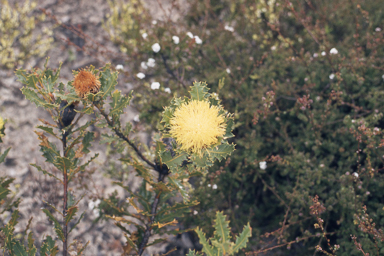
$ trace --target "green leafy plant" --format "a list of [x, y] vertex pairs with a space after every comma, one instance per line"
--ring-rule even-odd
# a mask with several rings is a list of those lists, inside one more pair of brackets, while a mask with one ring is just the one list
[[[203, 247], [202, 251], [207, 255], [214, 255], [218, 256], [231, 255], [237, 255], [240, 249], [245, 248], [247, 244], [248, 240], [252, 235], [252, 230], [249, 223], [245, 226], [242, 232], [236, 238], [235, 242], [231, 241], [231, 238], [229, 226], [229, 221], [225, 221], [226, 217], [222, 212], [217, 212], [215, 222], [214, 229], [215, 227], [214, 236], [211, 238], [207, 239], [206, 236], [198, 226], [195, 230]], [[186, 255], [188, 256], [201, 255], [191, 251]]]

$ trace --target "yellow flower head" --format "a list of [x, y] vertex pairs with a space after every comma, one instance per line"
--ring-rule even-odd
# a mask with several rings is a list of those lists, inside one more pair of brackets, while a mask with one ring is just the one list
[[84, 70], [79, 70], [81, 71], [77, 74], [75, 76], [73, 85], [78, 96], [82, 98], [84, 98], [86, 94], [91, 93], [95, 94], [99, 91], [101, 83], [100, 82], [98, 78], [92, 72]]
[[226, 131], [226, 126], [224, 116], [219, 114], [220, 108], [217, 106], [210, 106], [210, 102], [204, 101], [193, 100], [188, 103], [182, 104], [179, 108], [175, 110], [173, 117], [170, 121], [170, 133], [181, 146], [181, 150], [189, 151], [201, 155], [201, 150], [206, 148], [218, 142], [218, 137], [223, 137]]

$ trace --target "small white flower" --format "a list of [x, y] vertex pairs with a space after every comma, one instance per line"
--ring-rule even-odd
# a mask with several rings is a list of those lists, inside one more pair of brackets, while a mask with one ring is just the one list
[[171, 89], [167, 87], [167, 88], [164, 89], [165, 92], [170, 93], [171, 93]]
[[332, 48], [330, 51], [330, 54], [338, 54], [338, 50], [336, 48]]
[[375, 30], [376, 32], [380, 32], [381, 30], [381, 28], [380, 27], [376, 27]]
[[197, 209], [196, 211], [195, 209], [193, 212], [193, 215], [197, 215], [198, 213]]
[[156, 43], [152, 45], [152, 49], [155, 53], [159, 52], [161, 48], [159, 44], [157, 43]]
[[227, 67], [226, 71], [229, 75], [231, 72], [232, 71], [228, 68]]
[[273, 51], [277, 50], [276, 49], [276, 46], [272, 46], [271, 49]]
[[148, 68], [146, 63], [145, 62], [141, 62], [141, 66], [143, 69], [147, 69]]
[[187, 36], [191, 37], [189, 38], [194, 38], [193, 34], [191, 32], [187, 32]]
[[153, 20], [152, 23], [154, 25], [158, 24], [157, 23], [157, 20]]
[[215, 184], [212, 186], [213, 189], [217, 189], [218, 186]]
[[370, 195], [370, 191], [366, 191], [366, 195]]
[[139, 79], [141, 79], [145, 78], [145, 74], [141, 72], [136, 75]]
[[320, 167], [323, 168], [324, 168], [325, 165], [324, 164], [320, 164]]
[[227, 25], [223, 28], [226, 30], [232, 32], [234, 32], [234, 28]]
[[160, 83], [158, 82], [153, 82], [151, 85], [151, 89], [154, 90], [161, 88], [160, 87]]
[[320, 53], [322, 54], [320, 55], [325, 56], [326, 54], [326, 52], [324, 51]]
[[194, 37], [196, 44], [202, 44], [203, 41], [197, 36], [194, 36]]
[[148, 35], [147, 33], [143, 33], [142, 35], [143, 39], [146, 39]]
[[178, 36], [172, 36], [172, 41], [173, 39], [174, 44], [179, 44], [179, 40], [180, 41]]
[[333, 80], [335, 77], [335, 73], [334, 75], [333, 73], [329, 75], [329, 79]]
[[265, 170], [267, 167], [267, 162], [265, 161], [261, 161], [263, 162], [259, 162], [259, 165], [260, 169]]
[[155, 59], [151, 58], [149, 58], [146, 64], [148, 67], [154, 67], [155, 65]]
[[208, 187], [211, 187], [213, 185], [209, 184], [208, 183]]
[[100, 215], [100, 213], [98, 209], [95, 209], [92, 211], [96, 218], [98, 218]]
[[351, 174], [357, 178], [359, 177], [359, 174], [357, 172], [353, 172], [355, 173]]
[[133, 119], [135, 122], [139, 122], [140, 121], [139, 114], [138, 114], [136, 115], [135, 115]]
[[124, 69], [123, 65], [119, 64], [118, 65], [117, 64], [115, 68], [117, 69], [115, 70], [123, 70]]
[[382, 79], [384, 80], [384, 75], [382, 75]]
[[315, 53], [313, 55], [314, 58], [317, 58], [319, 56], [317, 55], [319, 54]]

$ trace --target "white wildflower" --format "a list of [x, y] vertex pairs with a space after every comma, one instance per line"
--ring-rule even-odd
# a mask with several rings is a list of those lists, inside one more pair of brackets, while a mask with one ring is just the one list
[[353, 172], [355, 173], [351, 174], [357, 178], [359, 177], [359, 174], [357, 172]]
[[152, 23], [154, 25], [158, 24], [157, 23], [157, 20], [153, 20]]
[[154, 90], [161, 88], [160, 87], [160, 83], [158, 82], [153, 82], [151, 85], [151, 89]]
[[139, 114], [138, 114], [134, 116], [133, 121], [138, 122], [140, 121]]
[[376, 27], [375, 30], [376, 32], [380, 32], [381, 30], [381, 28], [380, 27]]
[[123, 70], [124, 69], [123, 65], [119, 64], [118, 65], [117, 64], [115, 68], [117, 69], [115, 70]]
[[203, 41], [197, 36], [194, 36], [194, 37], [196, 44], [202, 44]]
[[171, 93], [171, 89], [167, 87], [167, 88], [164, 89], [165, 92], [170, 93]]
[[136, 75], [139, 79], [141, 79], [145, 78], [145, 74], [141, 72]]
[[333, 73], [329, 75], [329, 79], [333, 80], [335, 77], [335, 73], [334, 75]]
[[227, 25], [223, 28], [226, 30], [232, 32], [234, 32], [234, 28], [230, 26]]
[[147, 69], [148, 68], [146, 63], [145, 62], [141, 62], [141, 66], [143, 69]]
[[271, 49], [273, 51], [277, 50], [276, 49], [276, 46], [272, 46]]
[[326, 52], [324, 51], [320, 53], [322, 54], [320, 55], [325, 56], [326, 54]]
[[330, 51], [330, 54], [338, 54], [338, 50], [336, 48], [332, 48]]
[[187, 32], [187, 36], [191, 37], [189, 38], [194, 38], [193, 34], [191, 32]]
[[173, 39], [174, 44], [179, 44], [179, 40], [180, 41], [178, 36], [172, 36], [172, 41]]
[[197, 215], [199, 213], [197, 212], [199, 211], [195, 210], [193, 212], [194, 215]]
[[155, 65], [155, 59], [151, 58], [149, 58], [146, 64], [148, 67], [154, 67]]
[[317, 58], [319, 56], [317, 55], [319, 54], [315, 53], [313, 55], [314, 58]]
[[212, 187], [213, 189], [217, 189], [218, 187], [215, 183]]
[[148, 35], [147, 33], [143, 33], [142, 35], [143, 39], [146, 39]]
[[152, 49], [155, 53], [159, 52], [161, 48], [159, 44], [157, 43], [156, 43], [152, 45]]
[[265, 161], [261, 161], [263, 162], [259, 162], [259, 165], [260, 169], [265, 170], [267, 167], [267, 162]]
[[209, 184], [208, 183], [208, 187], [211, 187], [213, 185]]
[[229, 75], [231, 72], [232, 71], [228, 68], [227, 67], [226, 71]]

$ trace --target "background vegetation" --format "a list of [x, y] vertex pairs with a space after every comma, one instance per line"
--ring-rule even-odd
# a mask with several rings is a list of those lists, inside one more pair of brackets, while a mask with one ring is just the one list
[[[110, 1], [110, 12], [103, 22], [103, 28], [120, 50], [119, 58], [124, 61], [120, 76], [136, 89], [131, 103], [140, 113], [138, 119], [143, 130], [152, 135], [160, 131], [161, 114], [173, 96], [186, 96], [193, 81], [206, 81], [226, 110], [234, 114], [234, 138], [228, 140], [236, 145], [236, 150], [230, 157], [211, 166], [207, 175], [190, 179], [194, 192], [193, 198], [200, 203], [178, 220], [183, 229], [199, 227], [210, 237], [214, 236], [214, 220], [218, 210], [228, 216], [234, 234], [240, 233], [248, 222], [252, 228], [252, 236], [243, 254], [256, 255], [299, 255], [317, 254], [340, 255], [377, 255], [384, 253], [382, 227], [384, 223], [383, 178], [384, 151], [383, 145], [384, 49], [384, 15], [380, 1], [299, 1], [271, 0], [212, 1], [195, 0], [188, 3], [174, 1], [167, 7], [157, 3], [164, 16], [155, 20], [141, 1], [116, 1]], [[124, 184], [130, 178], [122, 174], [122, 165], [111, 161], [107, 175]], [[114, 195], [100, 204], [101, 219], [115, 213], [111, 204], [120, 202]], [[111, 144], [109, 154], [122, 153], [126, 159], [133, 156]], [[176, 255], [185, 255], [189, 248], [180, 247]], [[197, 242], [197, 234], [190, 232], [191, 240]], [[78, 36], [89, 42], [85, 34], [78, 32]], [[202, 248], [195, 242], [196, 249]]]

